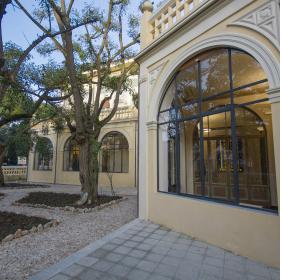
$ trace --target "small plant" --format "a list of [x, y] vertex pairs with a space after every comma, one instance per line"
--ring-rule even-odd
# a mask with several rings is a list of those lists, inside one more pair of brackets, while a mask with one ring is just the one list
[[113, 173], [109, 172], [107, 172], [107, 176], [109, 180], [110, 184], [110, 185], [112, 196], [116, 196], [113, 186]]

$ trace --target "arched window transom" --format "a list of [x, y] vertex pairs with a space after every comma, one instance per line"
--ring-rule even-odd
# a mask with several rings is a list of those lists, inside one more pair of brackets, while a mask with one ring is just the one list
[[271, 109], [267, 95], [268, 81], [263, 70], [257, 61], [250, 55], [240, 50], [228, 48], [220, 48], [204, 52], [191, 59], [182, 66], [171, 81], [161, 102], [158, 118], [158, 190], [196, 197], [201, 197], [246, 206], [271, 209], [277, 209], [277, 203], [273, 147]]

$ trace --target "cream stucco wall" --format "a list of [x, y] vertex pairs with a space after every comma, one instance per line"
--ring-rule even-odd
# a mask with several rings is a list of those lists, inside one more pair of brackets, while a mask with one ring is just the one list
[[[63, 184], [80, 185], [79, 176], [79, 172], [75, 171], [65, 171], [63, 167], [64, 155], [64, 145], [71, 135], [67, 129], [63, 133], [57, 134], [51, 130], [48, 134], [43, 136], [50, 139], [53, 145], [53, 167], [52, 171], [34, 170], [34, 154], [32, 150], [29, 155], [28, 172], [28, 181], [50, 183]], [[100, 141], [108, 133], [114, 131], [122, 133], [127, 139], [129, 146], [129, 168], [128, 173], [113, 173], [113, 187], [136, 187], [136, 159], [137, 135], [137, 119], [129, 119], [127, 120], [117, 120], [107, 124], [102, 130], [99, 137]], [[110, 185], [107, 174], [101, 172], [99, 175], [99, 186], [104, 187]]]
[[[269, 98], [272, 105], [272, 117], [277, 190], [279, 194], [279, 111], [280, 97], [279, 80], [279, 59], [280, 51], [274, 43], [265, 36], [260, 30], [233, 24], [249, 13], [258, 11], [262, 5], [274, 5], [278, 10], [277, 1], [268, 1], [234, 0], [232, 1], [218, 1], [191, 21], [166, 37], [166, 33], [162, 35], [162, 39], [157, 40], [146, 46], [137, 57], [140, 67], [139, 135], [140, 139], [139, 156], [139, 217], [151, 220], [210, 243], [273, 266], [279, 267], [279, 216], [273, 213], [227, 205], [157, 192], [157, 115], [161, 100], [169, 81], [173, 76], [180, 65], [196, 54], [210, 48], [227, 46], [242, 49], [254, 56], [262, 66], [268, 78], [271, 93], [276, 92]], [[273, 17], [277, 15], [272, 9]]]

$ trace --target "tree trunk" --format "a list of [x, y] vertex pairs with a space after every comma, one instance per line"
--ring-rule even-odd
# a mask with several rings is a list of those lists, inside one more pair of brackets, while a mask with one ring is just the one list
[[0, 187], [3, 187], [5, 185], [4, 176], [2, 168], [2, 164], [0, 162]]
[[93, 203], [97, 203], [98, 199], [98, 184], [99, 168], [99, 164], [98, 155], [99, 157], [100, 144], [96, 138], [92, 137], [87, 137], [84, 142], [80, 146], [80, 155], [79, 159], [80, 165], [80, 171], [79, 175], [81, 184], [81, 190], [84, 195], [81, 200], [79, 204], [89, 203], [87, 204]]

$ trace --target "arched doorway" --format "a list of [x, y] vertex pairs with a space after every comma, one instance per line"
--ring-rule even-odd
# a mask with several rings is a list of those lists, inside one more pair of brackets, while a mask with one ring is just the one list
[[52, 143], [50, 139], [46, 137], [38, 137], [38, 138], [35, 145], [34, 160], [34, 170], [42, 170], [51, 171], [53, 167], [53, 147]]
[[268, 208], [275, 208], [277, 204], [274, 170], [274, 162], [272, 132], [271, 109], [266, 92], [268, 88], [268, 81], [262, 68], [254, 58], [241, 50], [228, 48], [217, 48], [202, 53], [191, 59], [182, 66], [172, 80], [165, 94], [160, 107], [158, 123], [158, 186], [160, 191], [170, 192], [223, 201], [230, 203]]
[[76, 140], [71, 137], [69, 138], [68, 138], [64, 146], [64, 165], [63, 167], [64, 171], [79, 171], [79, 159], [80, 149], [78, 144], [77, 144]]
[[129, 167], [129, 147], [128, 142], [125, 136], [119, 132], [114, 131], [106, 134], [103, 138], [101, 142], [101, 172], [110, 173], [128, 173]]

